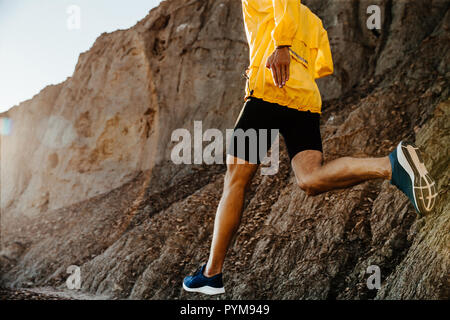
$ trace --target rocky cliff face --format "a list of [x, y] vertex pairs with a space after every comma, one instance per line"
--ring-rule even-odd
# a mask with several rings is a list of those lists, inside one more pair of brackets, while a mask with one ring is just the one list
[[[112, 298], [167, 299], [193, 297], [181, 291], [181, 280], [207, 258], [215, 211], [222, 189], [225, 165], [174, 165], [170, 159], [172, 131], [178, 128], [193, 129], [194, 120], [202, 120], [204, 128], [231, 129], [243, 103], [245, 79], [241, 75], [248, 64], [248, 50], [243, 29], [240, 0], [172, 0], [163, 2], [133, 28], [102, 35], [88, 52], [81, 55], [73, 76], [61, 84], [45, 88], [40, 94], [1, 115], [13, 119], [12, 135], [1, 137], [1, 169], [2, 249], [0, 253], [1, 283], [10, 287], [65, 286], [66, 270], [69, 265], [81, 266], [82, 291]], [[426, 152], [425, 160], [439, 184], [440, 194], [436, 210], [426, 218], [418, 218], [407, 200], [387, 182], [373, 181], [345, 190], [309, 197], [296, 187], [282, 143], [280, 172], [273, 176], [256, 175], [246, 201], [242, 224], [225, 266], [226, 298], [241, 299], [418, 299], [449, 298], [450, 241], [449, 178], [450, 112], [449, 91], [449, 1], [348, 1], [304, 0], [323, 19], [332, 44], [336, 73], [319, 83], [325, 100], [322, 127], [325, 157], [329, 160], [343, 155], [378, 156], [388, 154], [401, 139], [415, 140]], [[374, 2], [381, 6], [382, 30], [368, 30], [366, 8]], [[370, 264], [381, 268], [382, 284], [381, 290], [369, 290], [366, 284]]]

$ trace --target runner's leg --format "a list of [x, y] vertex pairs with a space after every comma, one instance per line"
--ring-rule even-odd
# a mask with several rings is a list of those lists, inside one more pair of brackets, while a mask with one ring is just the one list
[[223, 193], [216, 212], [213, 237], [208, 262], [203, 275], [209, 277], [221, 273], [226, 253], [233, 237], [238, 229], [242, 213], [245, 192], [250, 183], [252, 178], [257, 170], [259, 164], [253, 164], [246, 162], [243, 164], [237, 163], [237, 158], [227, 154], [227, 171], [225, 177]]
[[380, 178], [387, 179], [391, 179], [391, 165], [388, 157], [378, 158], [357, 158], [347, 157], [339, 158], [322, 165], [323, 159], [322, 152], [314, 150], [306, 150], [295, 155], [291, 162], [293, 170], [295, 174], [298, 185], [309, 195], [316, 195], [331, 190], [349, 187], [360, 183], [367, 180]]

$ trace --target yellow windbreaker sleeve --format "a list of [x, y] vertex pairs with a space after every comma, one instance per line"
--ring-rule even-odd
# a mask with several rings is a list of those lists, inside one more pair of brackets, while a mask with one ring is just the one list
[[301, 0], [272, 0], [274, 9], [274, 13], [275, 27], [272, 33], [272, 38], [274, 41], [275, 47], [283, 45], [292, 45], [293, 40], [300, 24], [300, 20]]
[[328, 34], [326, 30], [322, 28], [318, 49], [317, 57], [315, 63], [315, 79], [324, 77], [333, 73], [334, 69], [331, 51], [328, 36]]

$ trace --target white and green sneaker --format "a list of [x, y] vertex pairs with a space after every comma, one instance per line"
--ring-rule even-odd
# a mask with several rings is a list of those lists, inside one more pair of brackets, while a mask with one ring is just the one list
[[401, 141], [397, 147], [389, 156], [392, 168], [392, 176], [391, 183], [403, 192], [410, 199], [419, 215], [424, 215], [430, 212], [433, 208], [435, 204], [437, 195], [438, 195], [435, 181], [433, 179], [429, 174], [422, 160], [419, 150], [414, 144]]

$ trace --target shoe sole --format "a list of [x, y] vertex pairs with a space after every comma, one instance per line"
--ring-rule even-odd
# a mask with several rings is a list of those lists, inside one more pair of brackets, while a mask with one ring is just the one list
[[216, 288], [208, 286], [205, 286], [197, 288], [188, 288], [183, 282], [183, 289], [186, 291], [191, 292], [195, 292], [202, 293], [208, 295], [213, 295], [226, 293], [223, 287], [221, 288]]
[[397, 155], [399, 163], [406, 171], [410, 177], [413, 188], [414, 201], [420, 215], [426, 214], [433, 210], [436, 200], [437, 194], [436, 184], [433, 178], [429, 174], [424, 164], [418, 148], [412, 143], [401, 142], [397, 148]]

